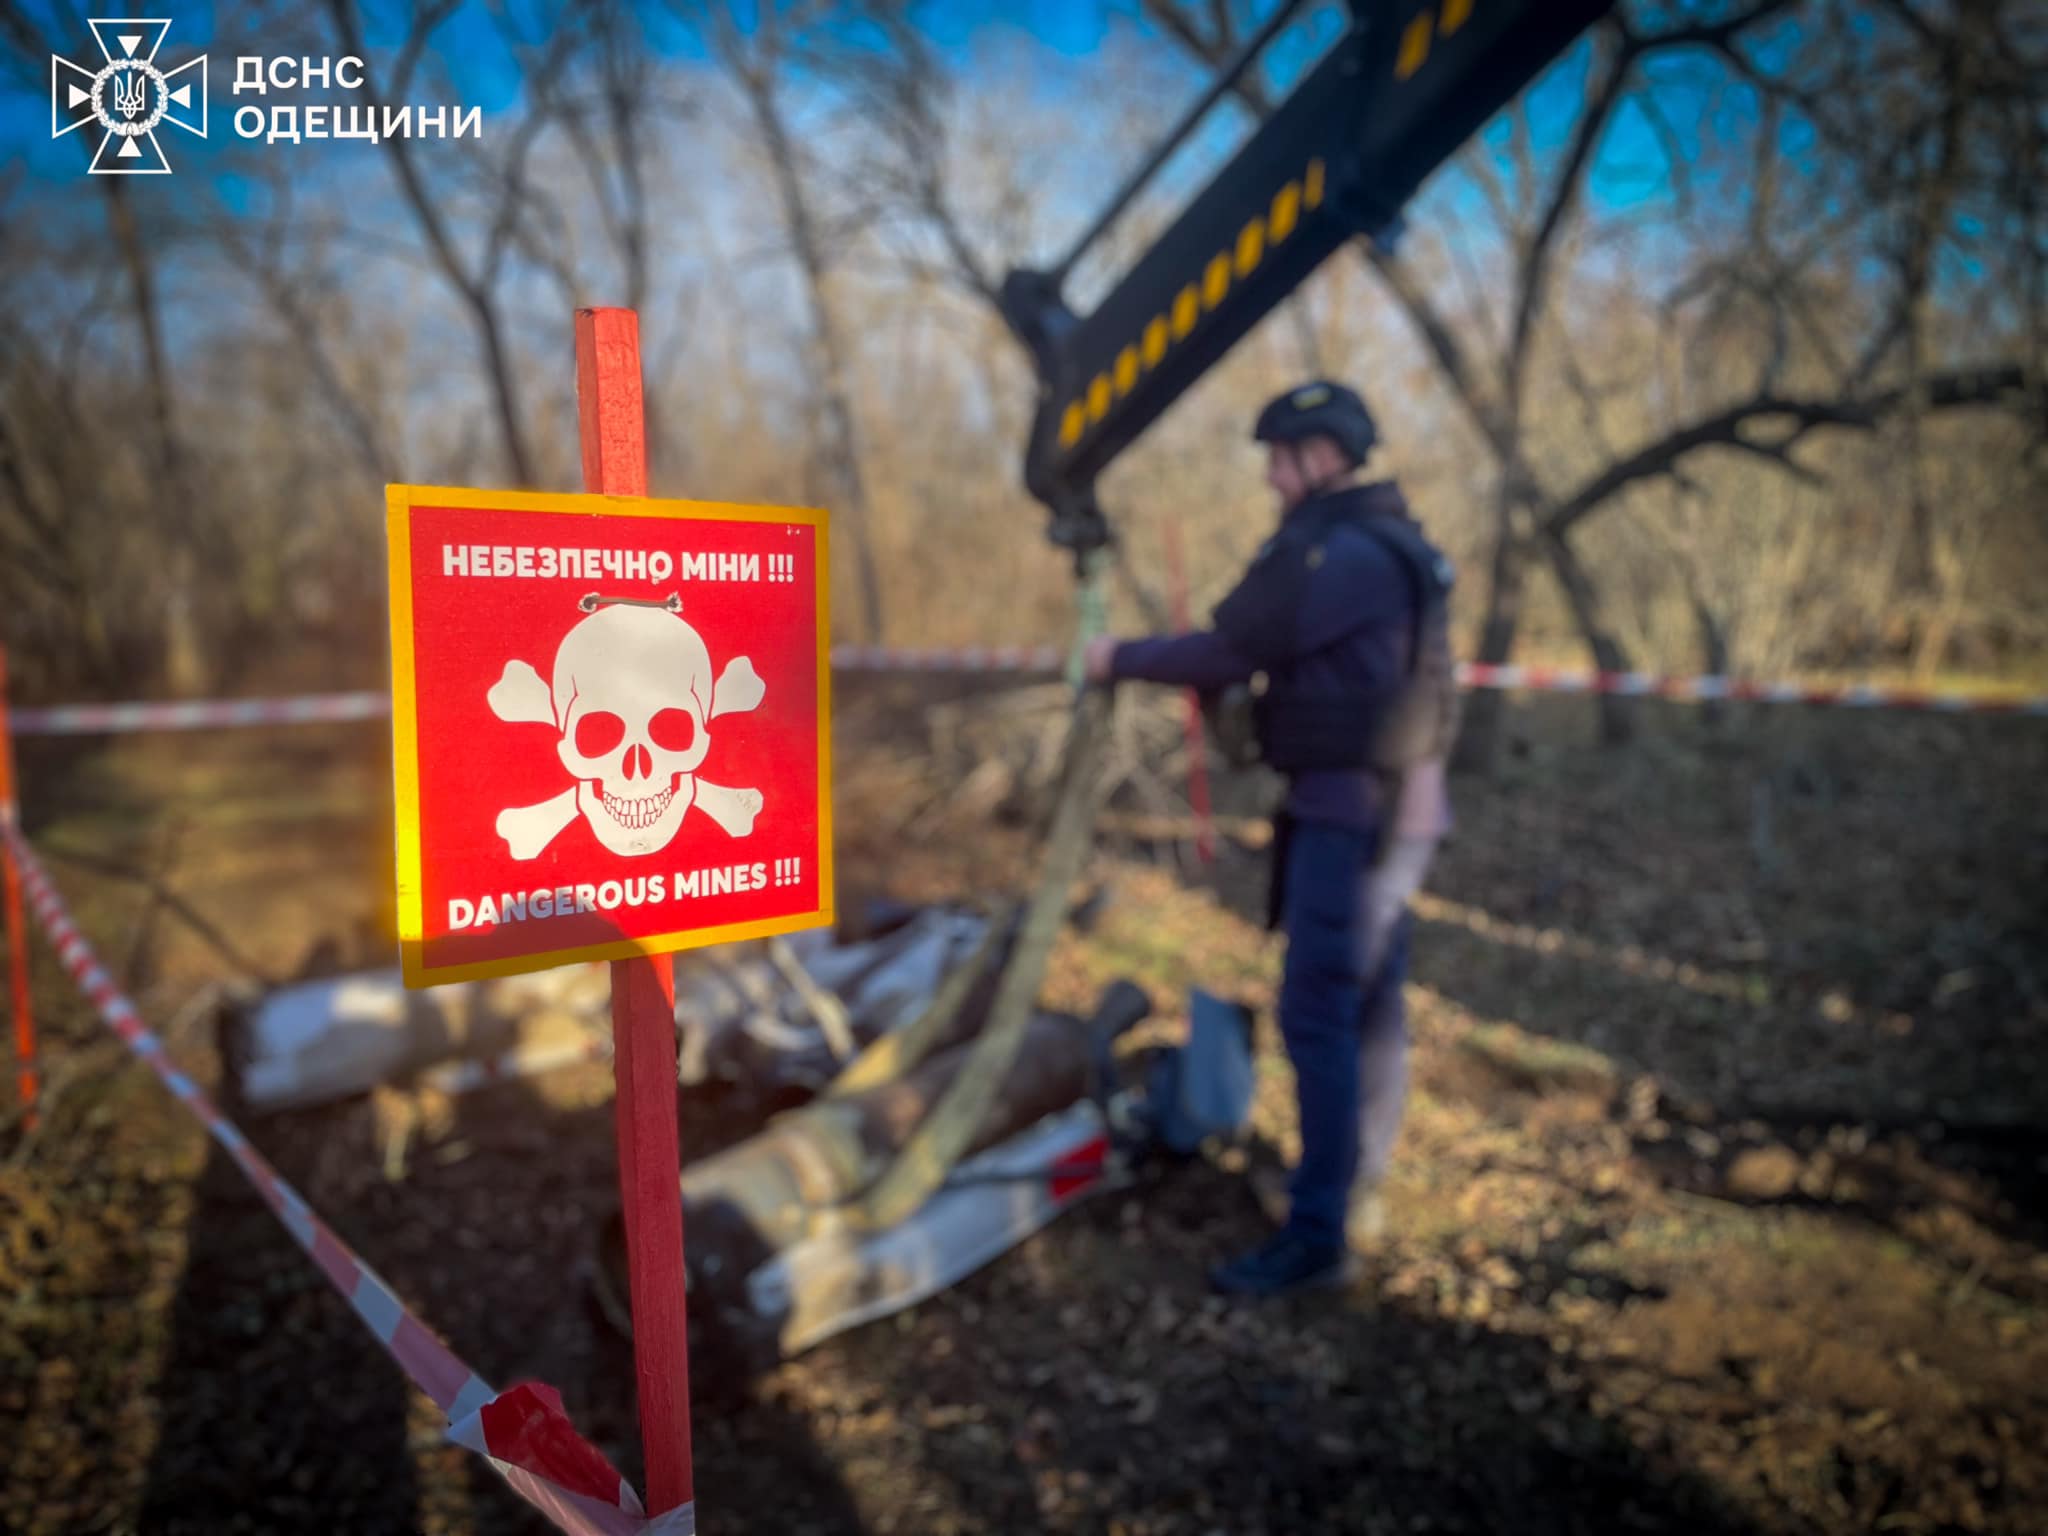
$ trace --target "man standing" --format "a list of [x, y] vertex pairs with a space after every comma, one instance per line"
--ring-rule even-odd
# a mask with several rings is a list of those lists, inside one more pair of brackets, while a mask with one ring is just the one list
[[1455, 716], [1444, 617], [1450, 577], [1449, 565], [1422, 537], [1393, 482], [1360, 483], [1360, 473], [1378, 437], [1359, 395], [1338, 383], [1314, 382], [1273, 400], [1258, 417], [1254, 437], [1270, 446], [1266, 479], [1281, 501], [1281, 523], [1205, 632], [1090, 645], [1086, 666], [1094, 681], [1144, 680], [1216, 693], [1264, 679], [1252, 708], [1261, 756], [1289, 782], [1276, 824], [1271, 921], [1286, 926], [1287, 946], [1278, 1019], [1297, 1079], [1302, 1155], [1291, 1179], [1288, 1221], [1265, 1245], [1214, 1272], [1212, 1282], [1226, 1292], [1269, 1295], [1341, 1284], [1351, 1271], [1345, 1231], [1371, 1225], [1406, 1092], [1406, 1038], [1401, 991], [1407, 944], [1406, 903], [1447, 820], [1441, 764]]

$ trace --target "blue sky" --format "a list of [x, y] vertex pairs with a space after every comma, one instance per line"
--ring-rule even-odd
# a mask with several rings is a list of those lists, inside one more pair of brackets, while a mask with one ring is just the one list
[[[1099, 48], [1111, 28], [1110, 8], [1100, 0], [951, 0], [925, 9], [926, 34], [950, 52], [963, 53], [993, 28], [1024, 31], [1057, 53], [1079, 57]], [[25, 10], [58, 45], [56, 51], [86, 67], [96, 67], [99, 53], [82, 19], [86, 14], [171, 14], [174, 22], [165, 44], [164, 59], [173, 64], [216, 45], [225, 26], [240, 34], [244, 47], [264, 7], [214, 3], [210, 0], [178, 0], [173, 4], [124, 4], [79, 0], [78, 8], [48, 0], [25, 0]], [[483, 3], [463, 5], [436, 34], [437, 61], [460, 77], [465, 102], [492, 113], [512, 103], [514, 80]], [[38, 141], [47, 136], [47, 105], [36, 85], [47, 85], [46, 73], [34, 80], [9, 78], [0, 101], [0, 163], [23, 154], [38, 173], [69, 174], [73, 159], [43, 154]], [[653, 28], [658, 48], [680, 59], [701, 58], [704, 53], [685, 28], [668, 18]], [[209, 60], [217, 106], [231, 107], [249, 98], [234, 97], [231, 59], [217, 56]], [[369, 4], [371, 48], [394, 46], [398, 38], [388, 5]]]
[[[317, 142], [274, 146], [238, 140], [233, 127], [235, 109], [256, 101], [347, 102], [345, 91], [258, 98], [233, 94], [235, 53], [286, 52], [290, 40], [262, 24], [267, 5], [181, 1], [163, 8], [144, 1], [136, 9], [175, 18], [161, 62], [173, 66], [203, 49], [210, 54], [211, 134], [207, 142], [166, 128], [158, 134], [180, 175], [135, 184], [141, 206], [193, 216], [216, 206], [245, 207], [232, 167], [288, 168], [310, 207], [333, 199], [336, 183], [354, 187], [360, 173], [378, 197], [390, 195], [389, 168], [363, 143]], [[1081, 91], [1100, 90], [1102, 51], [1119, 40], [1151, 34], [1137, 0], [946, 0], [921, 7], [929, 36], [962, 71], [1026, 70], [1032, 95], [1055, 107]], [[48, 71], [32, 81], [10, 76], [0, 97], [0, 221], [24, 206], [56, 220], [73, 213], [89, 239], [100, 223], [101, 199], [87, 195], [81, 164], [97, 131], [90, 127], [53, 144], [49, 137]], [[483, 2], [471, 0], [435, 36], [432, 62], [449, 83], [422, 80], [409, 94], [412, 101], [482, 108], [488, 135], [492, 117], [513, 104], [517, 79]], [[1670, 196], [1663, 149], [1642, 115], [1625, 109], [1614, 122], [1587, 196], [1596, 211], [1617, 212]], [[1697, 159], [1703, 138], [1737, 132], [1741, 97], [1713, 98], [1717, 70], [1696, 58], [1660, 64], [1660, 95], [1683, 154]], [[1176, 207], [1250, 130], [1246, 115], [1227, 102], [1168, 171], [1153, 209]], [[1529, 98], [1530, 129], [1538, 150], [1556, 149], [1568, 131], [1583, 91], [1588, 47], [1584, 43], [1543, 77]], [[1339, 0], [1316, 0], [1269, 54], [1268, 77], [1278, 87], [1310, 64], [1335, 36], [1343, 13]], [[1079, 144], [1056, 203], [1068, 228], [1079, 230], [1122, 169], [1144, 153], [1143, 145], [1122, 144], [1113, 168], [1085, 164]], [[1482, 230], [1487, 218], [1469, 184], [1439, 185], [1415, 213], [1426, 219], [1432, 207]], [[399, 38], [392, 0], [365, 0], [372, 60], [385, 67]], [[665, 13], [649, 27], [653, 47], [684, 65], [703, 58], [697, 40]], [[1157, 52], [1175, 68], [1191, 100], [1202, 78], [1163, 37]], [[97, 58], [95, 44], [81, 23], [67, 56], [81, 62]], [[27, 0], [32, 12], [52, 31], [53, 0]], [[25, 166], [30, 185], [10, 192], [11, 169]], [[1485, 135], [1498, 146], [1508, 126], [1497, 118]], [[536, 9], [536, 0], [507, 0], [515, 11]], [[1091, 295], [1078, 285], [1071, 298], [1086, 305]], [[347, 197], [347, 210], [362, 214], [361, 198]]]
[[[1083, 58], [1102, 49], [1116, 27], [1150, 32], [1133, 0], [949, 0], [921, 11], [928, 33], [952, 58], [991, 67], [988, 40], [1006, 31], [1028, 34], [1050, 55]], [[159, 132], [176, 164], [197, 167], [234, 142], [233, 111], [257, 98], [234, 95], [232, 55], [265, 36], [259, 20], [266, 7], [184, 1], [169, 7], [141, 6], [141, 11], [169, 11], [175, 17], [163, 59], [179, 63], [201, 49], [214, 50], [210, 63], [212, 118], [208, 143], [168, 129]], [[482, 3], [465, 5], [436, 36], [435, 62], [454, 78], [462, 105], [482, 108], [487, 117], [513, 104], [515, 77]], [[24, 164], [36, 180], [68, 180], [78, 175], [82, 142], [95, 135], [90, 127], [55, 144], [48, 139], [47, 71], [32, 80], [12, 76], [0, 98], [0, 163]], [[1274, 51], [1269, 72], [1283, 79], [1304, 66], [1335, 32], [1336, 8], [1327, 1], [1306, 11]], [[1616, 124], [1608, 159], [1617, 164], [1655, 165], [1660, 158], [1656, 141], [1641, 118], [1627, 113]], [[65, 55], [81, 63], [96, 62], [96, 49], [83, 26], [53, 20], [70, 8], [53, 0], [28, 0], [28, 9], [54, 37], [72, 36]], [[1563, 125], [1579, 84], [1576, 70], [1551, 76], [1549, 109], [1535, 114], [1539, 141], [1549, 125]], [[681, 60], [701, 55], [692, 37], [671, 19], [651, 26], [655, 47]], [[377, 22], [391, 10], [371, 3], [371, 48], [388, 50], [397, 40], [394, 26]], [[1602, 197], [1627, 198], [1655, 193], [1652, 185], [1616, 185], [1596, 189]], [[225, 30], [231, 36], [225, 56], [216, 47]], [[1683, 125], [1689, 116], [1680, 102], [1673, 118]], [[296, 153], [328, 153], [330, 148], [317, 146]], [[132, 9], [109, 3], [108, 11]]]

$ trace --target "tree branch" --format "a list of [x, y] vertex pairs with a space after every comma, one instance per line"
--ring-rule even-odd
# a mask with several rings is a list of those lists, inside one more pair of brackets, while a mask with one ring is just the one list
[[1506, 361], [1509, 410], [1517, 410], [1534, 322], [1546, 296], [1549, 260], [1559, 228], [1579, 197], [1585, 166], [1620, 100], [1637, 58], [1634, 45], [1625, 40], [1618, 43], [1606, 77], [1580, 117], [1570, 145], [1553, 184], [1552, 193], [1523, 252], [1518, 281], [1518, 298]]
[[[1679, 428], [1607, 468], [1556, 505], [1542, 526], [1545, 536], [1564, 534], [1624, 489], [1639, 482], [1672, 474], [1685, 457], [1704, 448], [1721, 447], [1776, 458], [1804, 433], [1825, 427], [1870, 431], [1907, 403], [1910, 391], [1900, 388], [1861, 398], [1806, 399], [1760, 395]], [[1998, 365], [1946, 371], [1921, 381], [1922, 408], [1929, 411], [1994, 405], [2031, 387], [2026, 371], [2018, 365]], [[1776, 419], [1789, 422], [1790, 435], [1773, 445], [1744, 438], [1745, 426]]]
[[1680, 26], [1637, 38], [1642, 51], [1661, 51], [1675, 47], [1698, 46], [1717, 48], [1729, 46], [1742, 34], [1762, 22], [1791, 9], [1799, 0], [1759, 0], [1747, 8], [1715, 22], [1704, 22]]
[[[1480, 390], [1472, 368], [1450, 326], [1433, 305], [1410, 269], [1392, 252], [1362, 238], [1353, 243], [1362, 261], [1376, 274], [1419, 333], [1452, 388], [1452, 392], [1499, 460], [1508, 465], [1516, 462], [1513, 441], [1505, 423]], [[1173, 0], [1144, 0], [1144, 12], [1199, 62], [1214, 69], [1228, 58], [1236, 39], [1221, 25], [1213, 36], [1203, 36]], [[1261, 86], [1248, 73], [1233, 83], [1232, 92], [1262, 121], [1272, 115], [1273, 105]]]

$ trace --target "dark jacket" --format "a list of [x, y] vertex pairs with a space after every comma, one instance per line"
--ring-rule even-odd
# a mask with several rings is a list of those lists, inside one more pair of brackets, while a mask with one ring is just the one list
[[[1301, 555], [1304, 546], [1315, 549], [1283, 608], [1269, 608], [1248, 626], [1237, 594], [1228, 600], [1230, 636], [1216, 630], [1127, 642], [1117, 648], [1112, 664], [1113, 676], [1189, 686], [1204, 692], [1246, 681], [1259, 671], [1267, 672], [1270, 684], [1294, 687], [1307, 694], [1395, 693], [1406, 678], [1410, 664], [1415, 598], [1411, 581], [1398, 556], [1347, 521], [1347, 515], [1407, 515], [1406, 503], [1392, 482], [1380, 482], [1308, 499], [1290, 510], [1255, 562]], [[1368, 770], [1302, 772], [1291, 777], [1285, 811], [1295, 818], [1376, 830], [1387, 810], [1381, 781]]]

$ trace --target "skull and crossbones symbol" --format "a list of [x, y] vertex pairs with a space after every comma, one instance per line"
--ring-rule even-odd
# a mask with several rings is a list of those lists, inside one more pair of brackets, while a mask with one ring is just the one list
[[680, 617], [680, 602], [673, 598], [664, 604], [614, 602], [597, 605], [565, 635], [555, 655], [551, 686], [524, 660], [510, 659], [486, 700], [502, 722], [549, 724], [558, 732], [557, 755], [576, 784], [540, 804], [504, 809], [494, 825], [515, 860], [535, 859], [580, 813], [602, 845], [615, 854], [642, 856], [666, 847], [694, 805], [733, 837], [749, 836], [764, 800], [758, 789], [731, 789], [702, 780], [695, 772], [711, 748], [710, 722], [721, 716], [754, 710], [763, 699], [766, 687], [745, 655], [731, 660], [714, 682], [711, 654], [699, 633]]

